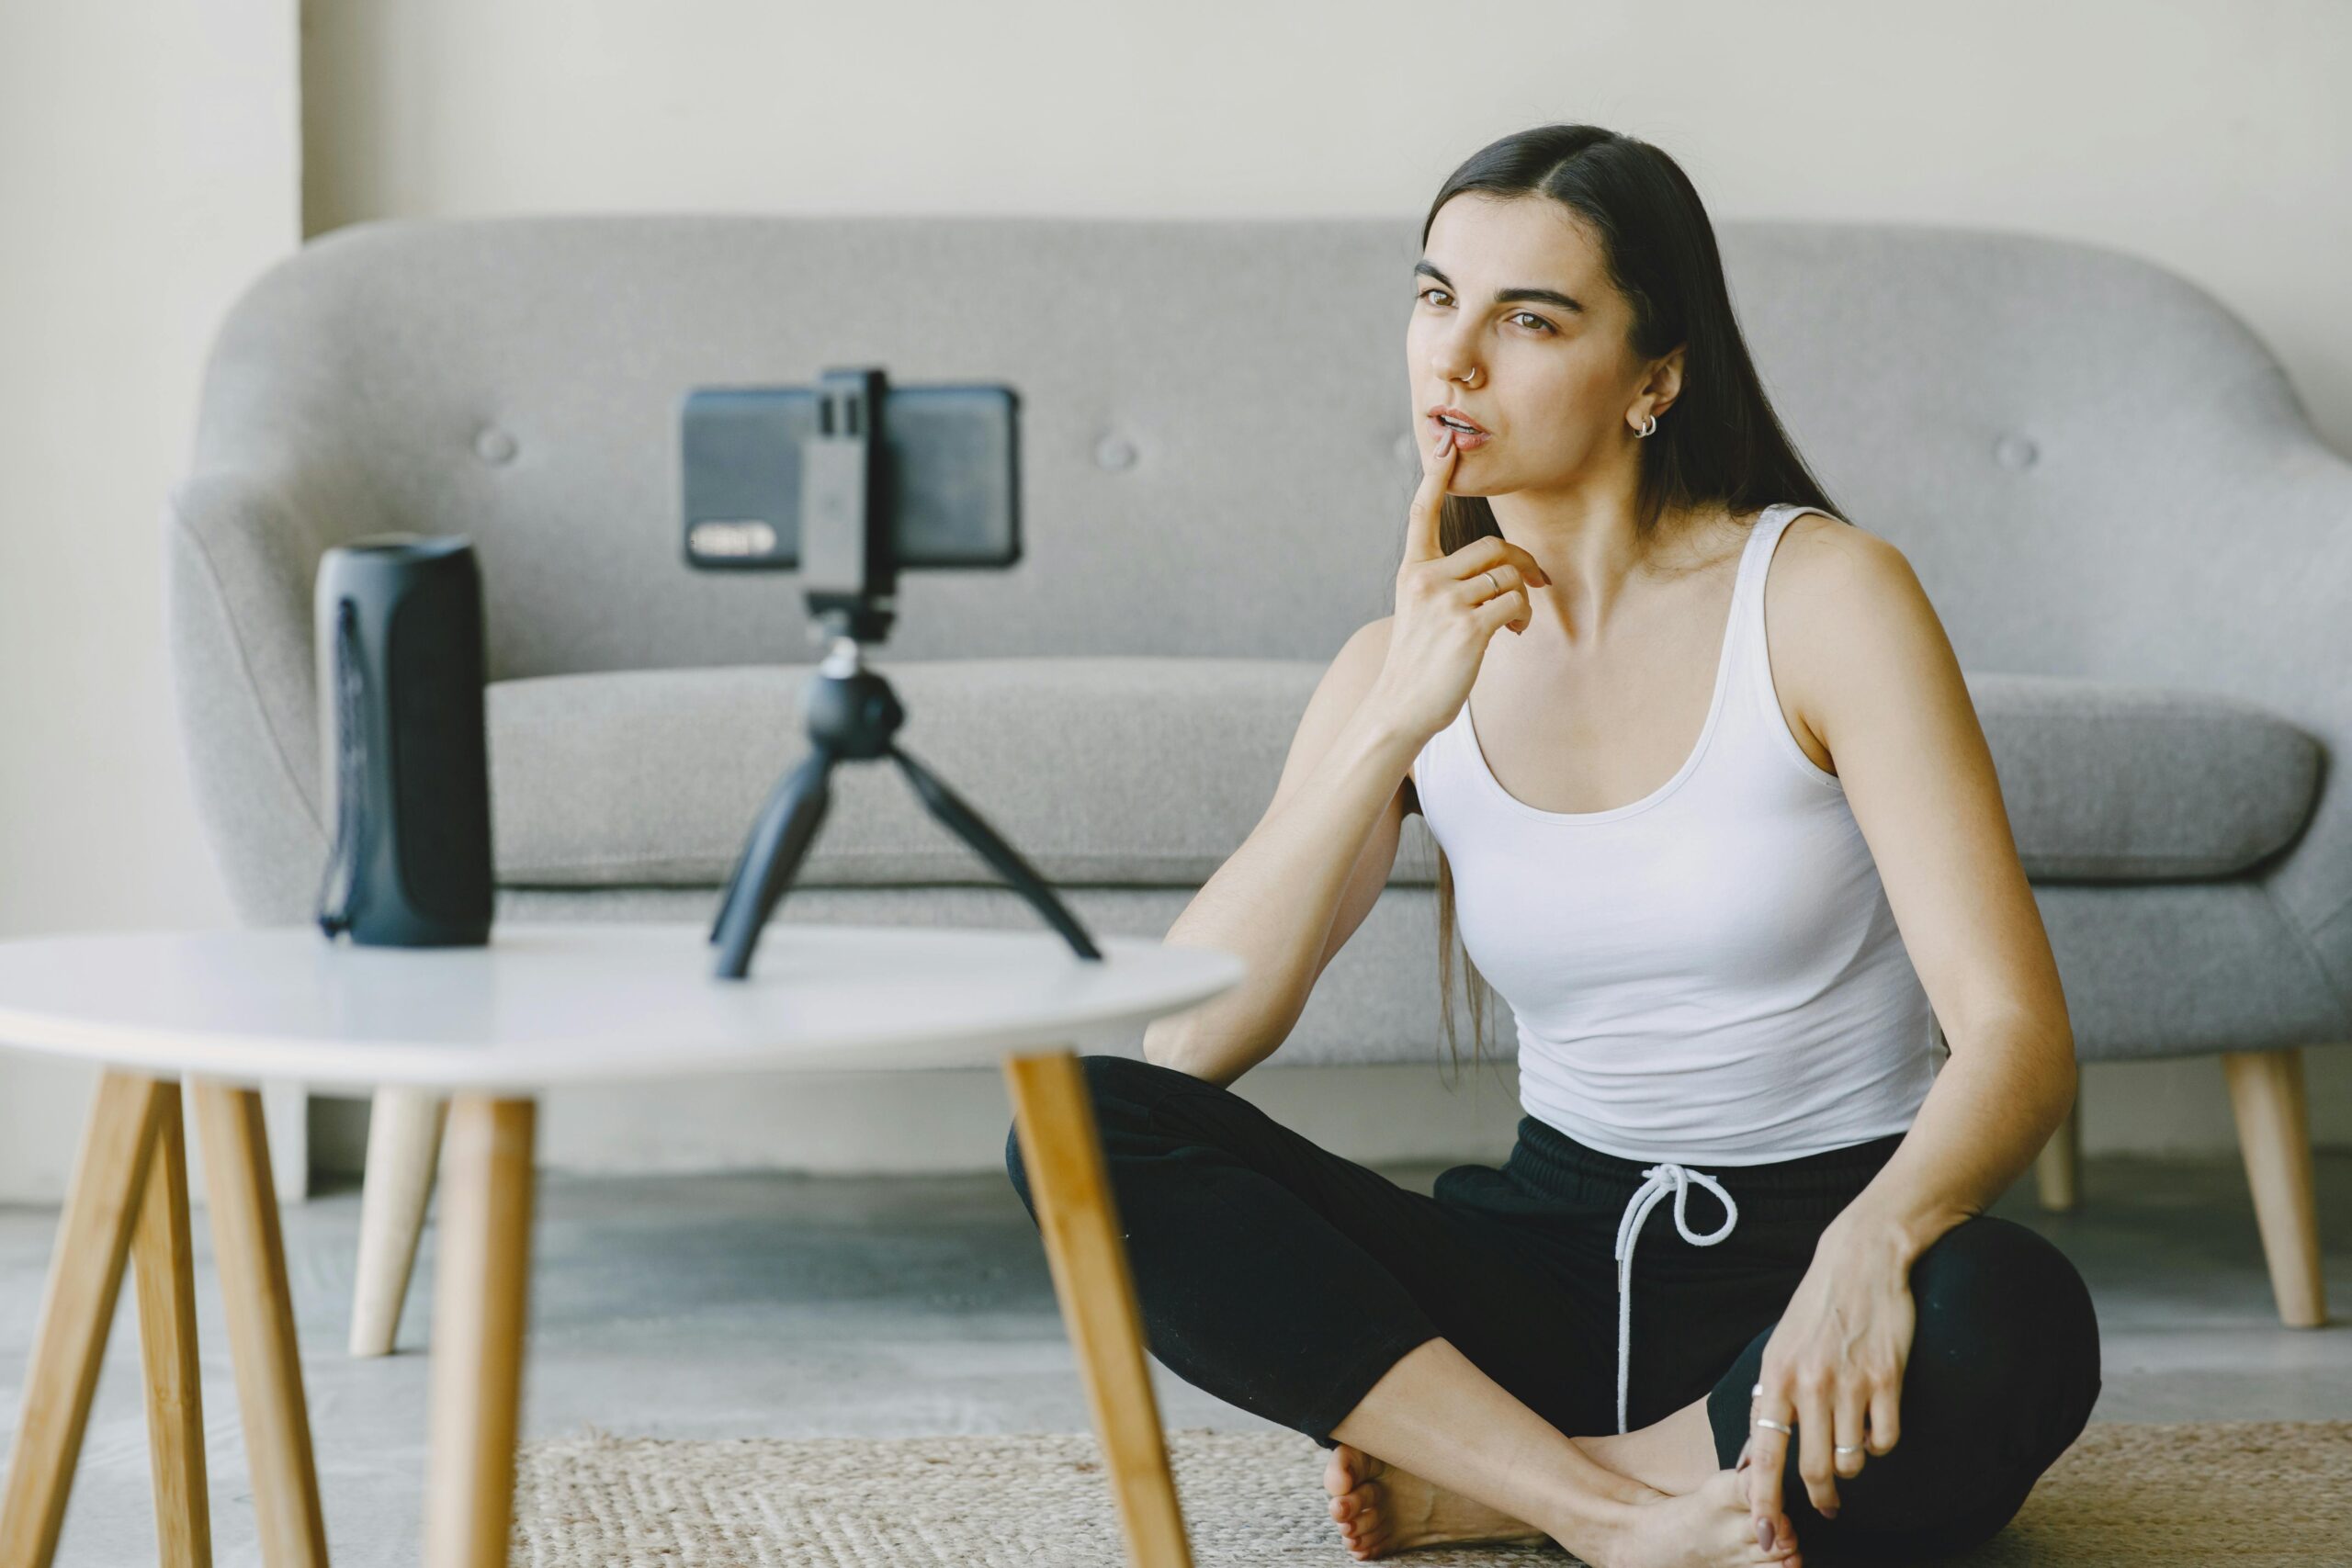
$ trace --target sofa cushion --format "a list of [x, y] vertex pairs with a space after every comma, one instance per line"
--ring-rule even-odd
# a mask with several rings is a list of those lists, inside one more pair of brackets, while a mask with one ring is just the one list
[[2035, 881], [2141, 882], [2225, 876], [2245, 872], [2292, 840], [2315, 810], [2324, 751], [2312, 734], [2250, 700], [2216, 693], [2045, 675], [1985, 673], [1964, 676], [1993, 755], [2022, 863]]
[[[1182, 656], [1092, 656], [876, 662], [908, 710], [898, 742], [1000, 832], [1046, 880], [1063, 885], [1197, 887], [1256, 827], [1270, 801], [1296, 725], [1325, 666], [1317, 660]], [[599, 671], [492, 682], [486, 692], [497, 878], [508, 886], [720, 886], [728, 879], [764, 800], [807, 751], [800, 710], [808, 664]], [[2026, 871], [2039, 880], [2141, 881], [2232, 875], [2288, 842], [2311, 813], [2319, 780], [2320, 747], [2298, 728], [2240, 698], [2034, 674], [1969, 675]], [[797, 886], [996, 884], [995, 870], [929, 813], [895, 764], [871, 761], [836, 765], [824, 824], [796, 877]], [[1432, 884], [1435, 848], [1417, 821], [1408, 829], [1423, 852], [1399, 853], [1392, 883]]]

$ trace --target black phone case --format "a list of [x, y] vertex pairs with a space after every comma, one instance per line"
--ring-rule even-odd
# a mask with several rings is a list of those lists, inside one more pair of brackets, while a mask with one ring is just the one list
[[[1019, 562], [1018, 395], [1010, 386], [978, 385], [889, 386], [882, 411], [887, 460], [896, 501], [894, 539], [899, 569], [1006, 569]], [[681, 404], [682, 544], [688, 564], [701, 570], [786, 570], [799, 566], [801, 447], [816, 428], [816, 392], [809, 387], [716, 387], [691, 390]], [[773, 533], [773, 548], [719, 555], [695, 548], [695, 529], [700, 525], [764, 523]]]

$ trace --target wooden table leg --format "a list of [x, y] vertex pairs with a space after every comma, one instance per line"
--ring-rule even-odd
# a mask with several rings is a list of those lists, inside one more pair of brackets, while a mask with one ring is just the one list
[[446, 1117], [447, 1097], [433, 1090], [380, 1089], [373, 1098], [365, 1161], [357, 1268], [353, 1291], [349, 1353], [361, 1359], [391, 1353], [431, 1193]]
[[328, 1558], [274, 1183], [257, 1090], [192, 1079], [187, 1086], [205, 1156], [210, 1225], [228, 1326], [263, 1560], [267, 1568], [325, 1568]]
[[1125, 1532], [1132, 1568], [1191, 1568], [1192, 1560], [1147, 1365], [1139, 1315], [1083, 1073], [1075, 1054], [1064, 1052], [1008, 1057], [1005, 1068], [1027, 1180], [1066, 1326], [1074, 1346]]
[[0, 1568], [46, 1568], [52, 1560], [114, 1312], [156, 1134], [165, 1085], [143, 1075], [109, 1071], [101, 1076], [70, 1181], [37, 1327], [5, 1495], [0, 1497]]
[[211, 1562], [208, 1485], [194, 1295], [194, 1269], [181, 1095], [178, 1085], [165, 1083], [132, 1244], [161, 1568], [209, 1568]]
[[461, 1095], [451, 1101], [445, 1136], [432, 1339], [424, 1559], [428, 1568], [503, 1568], [508, 1553], [527, 1298], [536, 1101]]

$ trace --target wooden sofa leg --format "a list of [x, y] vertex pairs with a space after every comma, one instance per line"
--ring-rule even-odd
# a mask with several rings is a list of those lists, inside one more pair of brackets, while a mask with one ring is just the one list
[[2283, 1325], [2297, 1327], [2321, 1327], [2326, 1321], [2317, 1227], [2314, 1181], [2301, 1048], [2222, 1054], [2224, 1069], [2277, 1307]]
[[349, 1354], [356, 1358], [384, 1356], [392, 1349], [434, 1182], [447, 1107], [446, 1097], [428, 1091], [383, 1088], [373, 1097], [363, 1185], [359, 1246], [351, 1315]]
[[2080, 1175], [2081, 1144], [2080, 1122], [2081, 1094], [2079, 1089], [2075, 1103], [2036, 1157], [2035, 1177], [2040, 1206], [2046, 1212], [2068, 1212], [2077, 1208], [2080, 1201]]

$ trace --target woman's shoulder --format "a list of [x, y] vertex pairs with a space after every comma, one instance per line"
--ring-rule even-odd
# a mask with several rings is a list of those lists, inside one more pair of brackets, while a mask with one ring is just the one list
[[1775, 579], [1805, 580], [1815, 590], [1835, 593], [1883, 581], [1891, 573], [1908, 574], [1910, 565], [1902, 551], [1890, 541], [1849, 520], [1821, 511], [1806, 509], [1787, 519], [1783, 537], [1775, 551], [1776, 563]]
[[1893, 542], [1847, 519], [1810, 511], [1790, 519], [1763, 584], [1774, 681], [1817, 738], [1821, 734], [1824, 694], [1836, 688], [1839, 674], [1855, 670], [1886, 670], [1917, 649], [1948, 645], [1923, 585], [1905, 554]]

